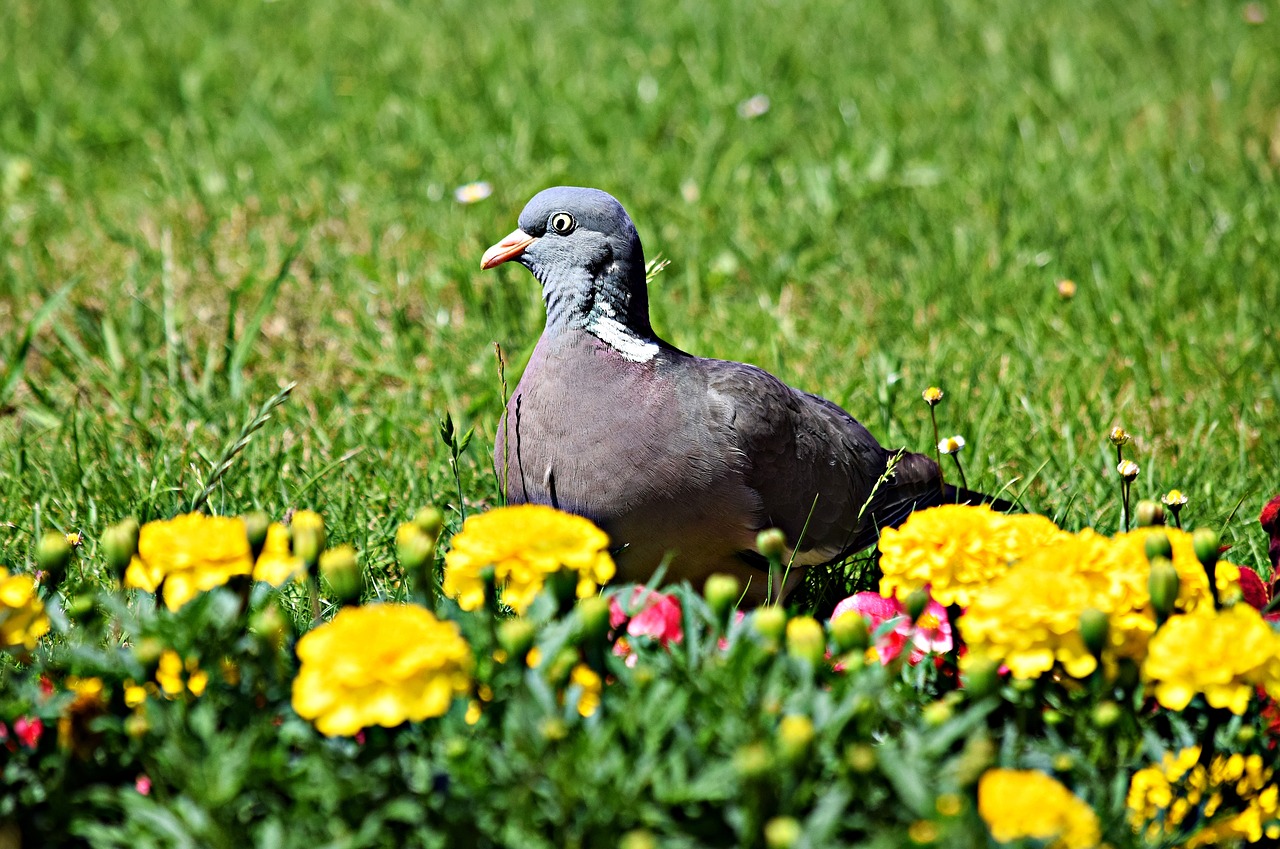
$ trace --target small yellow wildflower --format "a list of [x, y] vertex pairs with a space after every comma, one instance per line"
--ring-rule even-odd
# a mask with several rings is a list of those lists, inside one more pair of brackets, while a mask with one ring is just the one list
[[1130, 460], [1122, 460], [1117, 467], [1117, 471], [1126, 482], [1131, 482], [1136, 479], [1140, 472], [1140, 468], [1138, 464]]
[[1116, 426], [1110, 431], [1109, 440], [1114, 446], [1119, 447], [1129, 444], [1132, 440], [1131, 435], [1122, 427]]
[[83, 535], [79, 532], [69, 532], [64, 535], [67, 545], [73, 548], [81, 546], [83, 541]]
[[1062, 279], [1056, 282], [1056, 289], [1059, 296], [1065, 300], [1069, 300], [1076, 295], [1078, 288], [1076, 283], [1069, 279]]
[[484, 583], [480, 573], [487, 567], [492, 566], [505, 603], [521, 615], [527, 610], [548, 577], [563, 568], [578, 573], [577, 596], [582, 599], [594, 594], [599, 586], [614, 576], [615, 566], [607, 551], [608, 536], [587, 519], [541, 505], [520, 505], [495, 509], [468, 517], [460, 532], [453, 537], [451, 550], [446, 554], [443, 588], [446, 595], [456, 598], [463, 610], [476, 610], [484, 604]]
[[45, 613], [43, 603], [36, 594], [34, 577], [26, 574], [10, 574], [4, 567], [0, 567], [0, 650], [21, 647], [29, 651], [34, 649], [39, 639], [50, 630], [50, 621]]
[[573, 668], [570, 675], [570, 684], [578, 687], [581, 691], [578, 699], [577, 710], [582, 717], [589, 717], [595, 714], [600, 705], [603, 682], [599, 674], [586, 665], [580, 663]]
[[1181, 711], [1196, 694], [1203, 694], [1211, 707], [1228, 709], [1237, 715], [1243, 715], [1256, 688], [1262, 685], [1273, 698], [1280, 698], [1280, 638], [1256, 610], [1245, 604], [1237, 604], [1219, 612], [1209, 609], [1172, 617], [1151, 639], [1142, 669], [1144, 677], [1153, 683], [1156, 699], [1166, 708]]
[[439, 620], [424, 608], [415, 605], [375, 604], [342, 608], [333, 620], [309, 632], [296, 644], [301, 666], [293, 684], [292, 703], [297, 714], [314, 722], [319, 731], [328, 736], [353, 735], [366, 726], [394, 727], [402, 722], [441, 716], [448, 710], [454, 696], [467, 693], [471, 685], [472, 652], [455, 623]]
[[964, 437], [959, 435], [955, 435], [941, 440], [937, 446], [940, 453], [947, 455], [957, 454], [966, 444]]
[[1188, 501], [1188, 497], [1178, 489], [1172, 489], [1166, 494], [1162, 496], [1161, 501], [1167, 506], [1173, 508], [1179, 508], [1185, 505]]
[[1100, 843], [1100, 823], [1092, 808], [1055, 779], [1038, 771], [997, 768], [986, 771], [979, 780], [978, 795], [979, 813], [997, 842], [1011, 842], [1029, 838], [1045, 842], [1049, 849], [1095, 849]]
[[151, 521], [141, 528], [137, 551], [125, 573], [125, 586], [155, 592], [163, 583], [165, 603], [170, 610], [177, 610], [198, 594], [224, 584], [234, 576], [249, 574], [253, 568], [243, 519], [236, 517], [212, 517], [192, 512], [167, 521]]
[[932, 597], [945, 606], [954, 603], [967, 607], [989, 582], [1006, 571], [1010, 563], [1037, 547], [1060, 537], [1070, 536], [1044, 517], [1033, 515], [1009, 516], [995, 512], [986, 506], [945, 505], [913, 513], [901, 527], [884, 529], [879, 545], [883, 575], [879, 592], [886, 597], [904, 597], [913, 590], [930, 586]]
[[253, 570], [253, 578], [279, 587], [292, 579], [298, 581], [305, 579], [306, 571], [303, 561], [292, 553], [290, 531], [283, 524], [273, 523], [269, 525], [264, 543]]
[[941, 401], [944, 396], [943, 391], [938, 387], [934, 386], [930, 386], [923, 391], [922, 395], [923, 399], [930, 407], [934, 406]]
[[65, 751], [70, 751], [78, 757], [87, 758], [98, 744], [102, 733], [90, 729], [94, 721], [107, 712], [103, 680], [96, 677], [81, 678], [70, 675], [66, 680], [67, 689], [75, 695], [58, 718], [57, 733], [59, 747]]

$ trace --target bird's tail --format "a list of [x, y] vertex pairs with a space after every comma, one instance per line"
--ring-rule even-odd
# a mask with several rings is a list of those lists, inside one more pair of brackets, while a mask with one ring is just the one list
[[952, 485], [946, 483], [940, 493], [938, 499], [933, 506], [949, 504], [988, 505], [993, 511], [1008, 513], [1018, 509], [1016, 504], [1002, 498]]

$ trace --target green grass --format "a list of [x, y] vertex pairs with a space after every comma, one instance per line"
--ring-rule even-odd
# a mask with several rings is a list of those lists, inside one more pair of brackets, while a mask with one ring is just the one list
[[[1025, 490], [1028, 503], [1067, 524], [1113, 530], [1120, 520], [1109, 428], [1120, 423], [1136, 434], [1142, 498], [1176, 486], [1190, 493], [1189, 523], [1222, 527], [1238, 562], [1266, 561], [1254, 516], [1280, 482], [1280, 245], [1276, 238], [1280, 157], [1280, 6], [1264, 2], [1265, 23], [1248, 24], [1239, 3], [768, 3], [566, 4], [473, 2], [55, 3], [14, 0], [0, 20], [0, 543], [0, 562], [22, 565], [38, 528], [82, 529], [90, 540], [120, 516], [164, 517], [189, 508], [260, 405], [292, 381], [298, 385], [215, 483], [208, 505], [219, 512], [313, 506], [375, 566], [389, 561], [392, 530], [420, 503], [458, 504], [438, 421], [445, 411], [478, 434], [462, 464], [468, 503], [495, 501], [487, 454], [502, 405], [492, 344], [500, 341], [516, 373], [542, 327], [537, 287], [521, 270], [481, 274], [477, 261], [537, 189], [560, 183], [602, 186], [629, 207], [649, 251], [672, 259], [653, 289], [654, 323], [672, 343], [701, 354], [751, 361], [847, 407], [883, 440], [925, 450], [933, 440], [920, 390], [942, 385], [941, 428], [967, 436], [966, 471], [973, 486]], [[493, 197], [468, 207], [453, 201], [453, 187], [480, 178], [494, 184]], [[735, 105], [758, 92], [771, 98], [768, 114], [744, 121]], [[1062, 277], [1080, 284], [1072, 301], [1055, 294]]]

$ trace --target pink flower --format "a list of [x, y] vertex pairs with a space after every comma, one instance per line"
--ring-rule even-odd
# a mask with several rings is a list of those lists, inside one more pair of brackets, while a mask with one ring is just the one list
[[135, 788], [138, 793], [144, 796], [150, 795], [152, 784], [151, 779], [145, 774], [140, 774], [135, 781]]
[[43, 723], [38, 717], [32, 718], [23, 716], [15, 720], [13, 726], [13, 730], [17, 738], [26, 748], [35, 749], [38, 745], [44, 729]]
[[612, 597], [610, 605], [610, 624], [615, 629], [626, 623], [626, 633], [632, 637], [646, 636], [655, 639], [664, 647], [671, 643], [679, 643], [683, 640], [682, 623], [682, 611], [679, 600], [675, 597], [648, 590], [643, 586], [634, 587], [626, 610], [619, 602], [617, 596]]
[[873, 636], [878, 634], [874, 647], [881, 664], [886, 664], [898, 657], [909, 642], [911, 649], [908, 658], [910, 664], [917, 664], [927, 653], [943, 653], [951, 650], [954, 646], [950, 621], [945, 608], [932, 598], [914, 626], [897, 598], [886, 598], [874, 592], [860, 592], [840, 602], [833, 612], [832, 620], [848, 613], [855, 613], [864, 617]]

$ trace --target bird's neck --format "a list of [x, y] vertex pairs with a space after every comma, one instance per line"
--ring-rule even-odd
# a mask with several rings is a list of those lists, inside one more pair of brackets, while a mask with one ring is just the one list
[[543, 335], [554, 336], [570, 330], [584, 330], [597, 338], [632, 362], [647, 362], [657, 355], [659, 346], [649, 320], [646, 282], [642, 263], [630, 280], [618, 268], [606, 269], [594, 274], [581, 270], [570, 272], [579, 278], [571, 281], [559, 280], [556, 286], [543, 286], [548, 321]]

